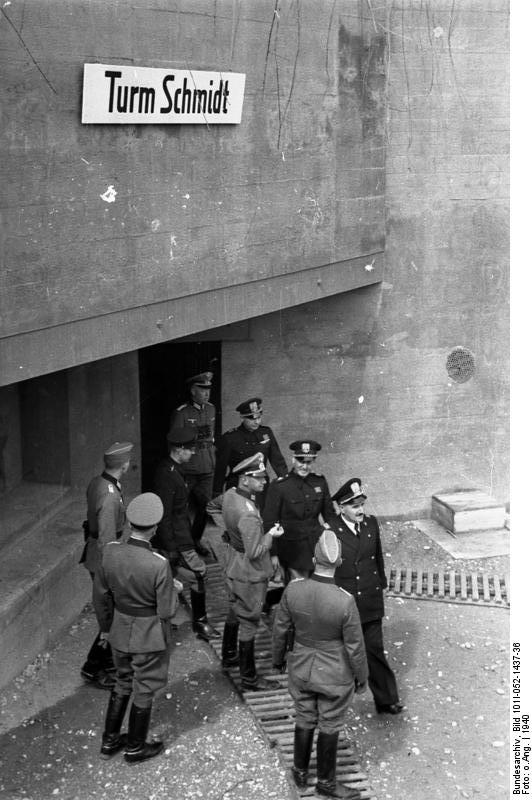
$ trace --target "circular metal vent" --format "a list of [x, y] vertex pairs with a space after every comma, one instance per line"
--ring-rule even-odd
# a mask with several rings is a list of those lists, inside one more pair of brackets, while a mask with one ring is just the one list
[[463, 347], [455, 347], [449, 354], [446, 361], [446, 367], [448, 375], [455, 381], [459, 383], [463, 383], [469, 380], [475, 372], [475, 363], [473, 354], [467, 349]]

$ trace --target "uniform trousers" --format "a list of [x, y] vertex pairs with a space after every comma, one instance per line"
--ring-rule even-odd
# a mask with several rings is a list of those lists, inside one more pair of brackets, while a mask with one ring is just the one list
[[204, 579], [206, 572], [206, 566], [204, 562], [195, 550], [180, 551], [176, 556], [176, 552], [172, 552], [157, 548], [157, 551], [168, 559], [171, 567], [173, 577], [178, 578], [185, 586], [198, 592], [204, 592]]
[[226, 582], [229, 599], [229, 607], [226, 622], [240, 622], [239, 635], [240, 642], [253, 640], [259, 627], [262, 609], [266, 596], [268, 580], [257, 582], [242, 581], [227, 577]]
[[306, 681], [291, 672], [289, 667], [289, 675], [288, 688], [295, 705], [296, 716], [295, 723], [298, 728], [311, 729], [318, 727], [321, 732], [328, 734], [339, 732], [343, 726], [346, 714], [354, 694], [354, 684], [325, 686]]
[[146, 708], [151, 706], [155, 693], [166, 686], [168, 680], [169, 660], [169, 649], [153, 653], [126, 653], [112, 648], [113, 658], [116, 669], [116, 677], [114, 691], [117, 695], [126, 696], [133, 694], [133, 704], [140, 708]]
[[398, 691], [395, 676], [385, 657], [381, 618], [362, 623], [362, 627], [369, 672], [368, 683], [376, 704], [381, 705], [394, 704], [398, 702]]

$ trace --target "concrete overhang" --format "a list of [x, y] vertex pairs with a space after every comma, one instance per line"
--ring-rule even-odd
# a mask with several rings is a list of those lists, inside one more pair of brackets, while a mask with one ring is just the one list
[[384, 253], [378, 252], [372, 254], [295, 272], [233, 285], [85, 319], [66, 322], [55, 326], [6, 337], [0, 340], [0, 385], [7, 385], [41, 375], [101, 359], [263, 315], [380, 282], [383, 277]]

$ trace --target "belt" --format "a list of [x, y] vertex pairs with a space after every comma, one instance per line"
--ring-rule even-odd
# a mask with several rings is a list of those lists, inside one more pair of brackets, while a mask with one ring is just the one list
[[123, 614], [134, 617], [148, 617], [157, 616], [157, 609], [154, 607], [129, 607], [122, 605], [115, 604], [116, 610]]
[[296, 635], [295, 642], [298, 644], [318, 650], [329, 652], [336, 652], [344, 647], [343, 641], [339, 640], [318, 640], [303, 636]]

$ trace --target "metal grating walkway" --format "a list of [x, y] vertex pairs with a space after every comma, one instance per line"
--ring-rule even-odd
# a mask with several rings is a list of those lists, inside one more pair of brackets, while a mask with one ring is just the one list
[[506, 607], [510, 607], [509, 585], [507, 579], [493, 574], [458, 571], [432, 571], [419, 568], [400, 568], [392, 567], [387, 570], [388, 586], [388, 595], [410, 598], [450, 602], [467, 602], [474, 604]]
[[[226, 673], [244, 700], [270, 744], [277, 747], [289, 772], [293, 759], [293, 746], [294, 714], [293, 703], [287, 688], [287, 676], [274, 674], [271, 669], [271, 631], [262, 620], [255, 643], [256, 668], [263, 678], [272, 677], [283, 686], [277, 690], [254, 692], [241, 692], [238, 667]], [[342, 732], [339, 740], [337, 766], [337, 778], [347, 785], [358, 788], [364, 800], [375, 797], [368, 783], [367, 777], [361, 770], [354, 753]], [[227, 609], [227, 595], [220, 565], [216, 563], [208, 566], [207, 610], [211, 624], [222, 633]], [[315, 742], [309, 772], [309, 787], [300, 791], [300, 797], [315, 797], [314, 788], [316, 781]], [[210, 645], [221, 660], [221, 639], [211, 640]]]

